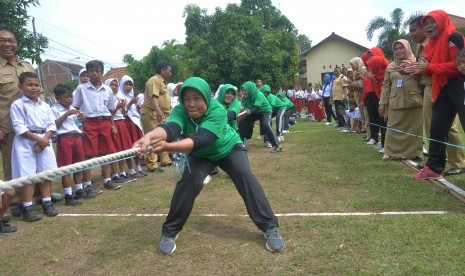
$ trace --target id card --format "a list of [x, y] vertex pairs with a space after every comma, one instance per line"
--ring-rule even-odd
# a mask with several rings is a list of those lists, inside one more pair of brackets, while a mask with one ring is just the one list
[[401, 88], [403, 83], [403, 79], [402, 78], [398, 78], [396, 87], [399, 88]]

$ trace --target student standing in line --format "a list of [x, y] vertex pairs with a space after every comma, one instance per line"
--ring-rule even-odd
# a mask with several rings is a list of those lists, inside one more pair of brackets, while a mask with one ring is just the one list
[[[78, 86], [74, 94], [72, 106], [79, 109], [87, 119], [83, 123], [83, 132], [84, 152], [87, 160], [96, 157], [116, 152], [112, 138], [112, 133], [115, 129], [113, 118], [111, 111], [115, 109], [115, 101], [112, 89], [103, 84], [101, 80], [103, 73], [103, 62], [97, 60], [93, 60], [86, 63], [86, 70], [90, 77], [89, 81]], [[110, 190], [116, 190], [122, 187], [111, 180], [111, 172], [109, 164], [102, 167], [103, 172], [104, 188]], [[83, 171], [83, 183], [85, 189], [92, 184], [90, 178], [90, 170]]]
[[[15, 179], [36, 174], [48, 170], [57, 168], [55, 155], [50, 138], [56, 130], [56, 126], [51, 114], [51, 110], [48, 104], [38, 98], [41, 89], [39, 79], [35, 73], [29, 72], [24, 72], [19, 77], [19, 87], [23, 92], [24, 95], [19, 99], [13, 102], [10, 109], [11, 119], [15, 132], [15, 138], [13, 143], [12, 158], [12, 177]], [[34, 207], [33, 201], [34, 189], [34, 185], [26, 185], [21, 188], [21, 198], [23, 210], [23, 220], [30, 222], [40, 220], [42, 217]], [[42, 198], [41, 203], [44, 214], [48, 216], [55, 216], [59, 213], [51, 200], [51, 181], [42, 181], [39, 185]]]
[[[119, 89], [122, 93], [125, 99], [126, 105], [124, 108], [125, 112], [125, 120], [126, 126], [129, 132], [131, 143], [132, 144], [138, 140], [143, 136], [143, 131], [141, 123], [140, 114], [137, 109], [137, 103], [138, 99], [134, 95], [134, 83], [132, 78], [128, 75], [124, 75], [120, 81], [120, 87]], [[130, 177], [135, 177], [140, 178], [148, 175], [142, 170], [141, 165], [141, 161], [138, 157], [134, 157], [134, 163], [136, 168], [130, 167], [128, 173]]]
[[[73, 98], [72, 89], [64, 85], [56, 85], [53, 90], [57, 103], [51, 109], [52, 113], [52, 117], [55, 121], [57, 129], [57, 163], [58, 167], [74, 164], [85, 160], [83, 145], [83, 135], [81, 127], [84, 118], [83, 114], [73, 107], [71, 105]], [[82, 172], [77, 172], [73, 174], [75, 186], [75, 194], [73, 197], [72, 184], [72, 179], [71, 175], [62, 176], [62, 184], [65, 196], [65, 204], [73, 206], [82, 204], [82, 198], [96, 198], [95, 192], [88, 187], [85, 190], [82, 183]]]

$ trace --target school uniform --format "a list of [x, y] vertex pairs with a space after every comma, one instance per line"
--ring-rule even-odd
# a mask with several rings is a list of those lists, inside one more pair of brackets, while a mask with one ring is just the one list
[[[60, 167], [80, 162], [85, 160], [83, 140], [83, 135], [80, 126], [82, 123], [77, 118], [76, 113], [67, 117], [59, 127], [58, 126], [56, 131], [57, 137], [57, 153], [56, 157], [58, 166]], [[51, 109], [53, 122], [55, 121], [63, 116], [67, 112], [76, 108], [71, 106], [67, 108], [63, 107], [60, 103], [56, 103]]]
[[299, 116], [302, 110], [303, 106], [303, 91], [301, 90], [299, 90], [294, 93], [295, 100], [295, 104], [296, 110]]
[[[130, 133], [129, 133], [125, 116], [122, 111], [125, 107], [123, 106], [117, 110], [113, 116], [114, 123], [117, 133], [112, 133], [112, 137], [115, 147], [116, 151], [123, 151], [131, 148], [133, 143]], [[114, 93], [115, 106], [121, 101], [125, 101], [125, 98], [121, 92], [122, 91], [117, 91], [117, 93]]]
[[[131, 105], [126, 111], [125, 121], [127, 129], [129, 133], [132, 143], [138, 141], [143, 135], [143, 130], [141, 122], [141, 116], [137, 109], [137, 105], [140, 99], [141, 98], [137, 97], [136, 102]], [[135, 97], [133, 89], [127, 93], [124, 90], [124, 83], [129, 81], [133, 82], [132, 78], [126, 75], [121, 78], [120, 84], [120, 90], [127, 104]], [[143, 95], [141, 92], [142, 98], [143, 103]]]
[[308, 116], [309, 115], [314, 115], [315, 112], [314, 107], [314, 99], [312, 95], [313, 91], [313, 89], [312, 88], [310, 92], [305, 92], [306, 106]]
[[22, 136], [25, 132], [30, 131], [42, 138], [49, 131], [56, 132], [56, 126], [52, 117], [51, 110], [48, 104], [40, 99], [35, 103], [24, 95], [21, 98], [13, 102], [10, 109], [11, 118], [15, 134], [15, 138], [13, 143], [12, 158], [12, 175], [13, 179], [31, 175], [48, 170], [57, 168], [56, 160], [53, 148], [51, 144], [38, 153], [34, 152], [35, 141]]
[[321, 90], [318, 91], [318, 92], [314, 90], [311, 95], [313, 96], [310, 96], [314, 99], [313, 102], [314, 119], [317, 121], [321, 121], [327, 118], [326, 117], [326, 116], [323, 105], [321, 101]]
[[83, 138], [84, 146], [84, 152], [87, 157], [93, 157], [116, 152], [116, 150], [112, 139], [111, 122], [111, 117], [112, 115], [110, 111], [115, 109], [115, 100], [111, 88], [103, 84], [97, 89], [93, 85], [90, 81], [89, 82], [79, 85], [75, 92], [72, 105], [80, 110], [87, 119], [83, 122], [83, 128], [84, 134]]

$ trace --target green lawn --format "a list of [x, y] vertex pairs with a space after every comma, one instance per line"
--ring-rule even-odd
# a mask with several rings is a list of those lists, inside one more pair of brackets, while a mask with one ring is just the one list
[[[302, 217], [296, 216], [280, 217], [280, 228], [287, 245], [282, 253], [270, 253], [266, 251], [262, 234], [248, 218], [242, 201], [227, 175], [221, 172], [203, 189], [196, 202], [193, 213], [177, 241], [177, 250], [170, 256], [162, 256], [155, 251], [164, 217], [66, 217], [46, 218], [30, 224], [13, 217], [12, 224], [19, 227], [20, 233], [1, 236], [0, 266], [4, 275], [50, 274], [55, 275], [303, 275], [315, 274], [336, 275], [413, 275], [463, 275], [463, 261], [465, 257], [465, 205], [428, 181], [411, 181], [412, 169], [397, 161], [381, 162], [381, 156], [374, 148], [363, 143], [360, 135], [343, 133], [322, 123], [299, 121], [285, 137], [284, 150], [281, 154], [271, 154], [269, 149], [263, 147], [263, 142], [254, 138], [248, 143], [251, 166], [263, 186], [274, 211], [279, 214], [298, 213], [417, 211], [448, 211], [441, 215], [380, 215], [364, 216]], [[171, 169], [163, 174], [155, 174], [127, 185], [118, 191], [106, 191], [95, 199], [86, 201], [80, 207], [68, 207], [60, 203], [56, 205], [62, 214], [166, 214], [178, 174]], [[465, 189], [465, 175], [446, 179]], [[227, 214], [223, 217], [206, 217], [202, 214]], [[55, 190], [60, 191], [59, 182], [55, 182]], [[101, 178], [95, 177], [96, 182], [101, 184]]]

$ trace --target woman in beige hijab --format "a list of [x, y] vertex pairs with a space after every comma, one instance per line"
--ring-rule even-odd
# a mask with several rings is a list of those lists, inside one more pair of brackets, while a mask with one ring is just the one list
[[416, 60], [408, 40], [401, 39], [394, 42], [392, 46], [394, 57], [394, 61], [389, 64], [384, 77], [380, 102], [380, 112], [387, 120], [387, 128], [383, 160], [389, 160], [390, 158], [399, 159], [423, 158], [422, 143], [422, 97], [419, 82], [416, 76], [410, 75], [404, 72], [404, 68]]

